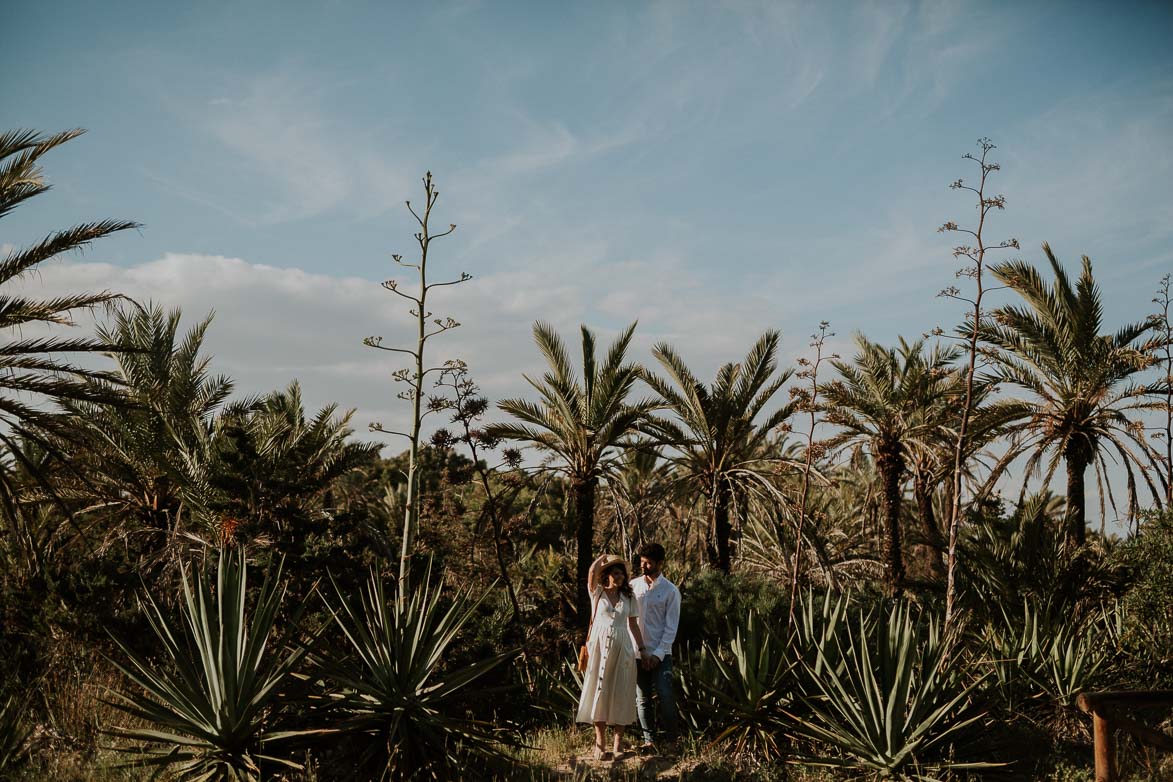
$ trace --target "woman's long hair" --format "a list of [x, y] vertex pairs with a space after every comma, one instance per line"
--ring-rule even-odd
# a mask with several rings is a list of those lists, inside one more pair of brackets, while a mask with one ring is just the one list
[[623, 576], [621, 584], [618, 591], [623, 596], [630, 599], [634, 597], [634, 593], [630, 583], [630, 579], [628, 569], [626, 563], [617, 562], [606, 569], [602, 574], [605, 584], [605, 580], [613, 569], [621, 568], [623, 572]]

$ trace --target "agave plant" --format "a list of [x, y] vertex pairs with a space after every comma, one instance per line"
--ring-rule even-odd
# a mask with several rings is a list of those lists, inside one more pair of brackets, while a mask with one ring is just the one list
[[779, 744], [783, 727], [783, 710], [790, 704], [794, 690], [792, 672], [795, 665], [788, 634], [774, 627], [752, 608], [732, 621], [732, 639], [727, 653], [706, 642], [690, 665], [685, 679], [686, 699], [697, 704], [704, 710], [708, 727], [715, 733], [711, 745], [726, 745], [738, 754], [770, 759], [780, 757], [783, 748]]
[[383, 578], [373, 569], [365, 586], [358, 594], [349, 594], [333, 581], [336, 605], [327, 605], [337, 626], [346, 640], [348, 649], [315, 656], [321, 673], [333, 690], [328, 694], [328, 713], [335, 733], [357, 739], [356, 767], [367, 779], [450, 778], [454, 768], [471, 757], [507, 759], [492, 723], [462, 716], [462, 700], [471, 684], [516, 655], [516, 650], [505, 651], [465, 666], [442, 666], [459, 634], [483, 600], [461, 592], [447, 602], [428, 572], [405, 600], [388, 599]]
[[28, 739], [32, 732], [23, 723], [21, 709], [15, 697], [9, 697], [0, 708], [0, 778], [5, 778], [23, 766], [29, 755]]
[[1073, 707], [1080, 692], [1091, 689], [1099, 672], [1109, 660], [1105, 649], [1097, 643], [1094, 635], [1071, 623], [1063, 623], [1056, 628], [1050, 638], [1037, 641], [1033, 651], [1036, 656], [1036, 670], [1034, 678], [1044, 691], [1060, 706]]
[[959, 762], [953, 759], [952, 748], [983, 715], [972, 710], [969, 700], [984, 677], [964, 681], [957, 664], [944, 664], [950, 641], [934, 618], [920, 616], [904, 602], [891, 607], [860, 614], [857, 623], [845, 623], [842, 632], [825, 638], [829, 649], [819, 649], [816, 660], [803, 659], [811, 689], [806, 704], [810, 715], [791, 715], [798, 735], [832, 749], [830, 756], [805, 758], [801, 761], [813, 765], [861, 769], [894, 779], [933, 779], [931, 773], [988, 767], [992, 764]]
[[557, 720], [563, 720], [575, 713], [582, 688], [583, 674], [577, 668], [577, 655], [570, 655], [555, 666], [536, 665], [533, 680], [533, 700], [537, 710], [553, 717]]
[[1025, 673], [1024, 668], [1030, 664], [1032, 641], [1037, 638], [1037, 627], [1038, 613], [1032, 611], [1028, 603], [1024, 603], [1024, 613], [1021, 622], [1006, 611], [1005, 607], [999, 606], [1003, 621], [988, 624], [981, 632], [984, 655], [983, 662], [990, 670], [990, 685], [1002, 707], [1010, 714], [1018, 713], [1037, 693], [1032, 681]]
[[141, 691], [115, 693], [111, 704], [148, 726], [108, 728], [107, 733], [135, 742], [125, 750], [136, 756], [130, 765], [169, 766], [176, 779], [198, 782], [217, 780], [248, 782], [261, 779], [266, 768], [301, 769], [297, 763], [273, 754], [269, 746], [299, 733], [273, 730], [279, 691], [306, 652], [304, 646], [280, 654], [268, 647], [284, 592], [279, 564], [266, 576], [250, 616], [246, 609], [247, 568], [243, 552], [220, 555], [213, 585], [210, 571], [199, 572], [193, 581], [183, 572], [183, 620], [171, 620], [148, 593], [142, 602], [165, 662], [161, 665], [115, 638], [127, 661], [112, 661]]
[[828, 589], [817, 599], [813, 590], [808, 590], [800, 601], [794, 646], [797, 656], [809, 664], [802, 669], [808, 674], [820, 678], [824, 668], [830, 667], [837, 670], [842, 668], [839, 645], [836, 639], [842, 630], [849, 608], [850, 596], [842, 593], [836, 594]]
[[[1013, 710], [1029, 701], [1043, 701], [1047, 707], [1073, 707], [1080, 692], [1095, 688], [1100, 673], [1109, 663], [1112, 653], [1107, 644], [1096, 642], [1099, 635], [1111, 636], [1115, 614], [1104, 612], [1087, 622], [1074, 621], [1064, 610], [1054, 610], [1049, 602], [1038, 606], [1024, 600], [1021, 614], [1011, 614], [1003, 610], [1001, 621], [986, 628], [987, 655], [993, 670], [997, 689], [1006, 706]], [[1104, 625], [1102, 633], [1092, 632], [1091, 627], [1097, 624]]]

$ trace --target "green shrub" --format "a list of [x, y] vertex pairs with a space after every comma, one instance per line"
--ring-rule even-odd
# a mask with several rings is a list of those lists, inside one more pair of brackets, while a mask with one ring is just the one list
[[787, 592], [775, 582], [750, 574], [727, 574], [715, 569], [705, 569], [681, 591], [681, 609], [677, 640], [679, 645], [699, 648], [703, 642], [718, 643], [732, 638], [730, 617], [745, 617], [751, 609], [760, 617], [786, 622]]
[[1128, 661], [1127, 669], [1134, 685], [1145, 689], [1173, 687], [1173, 512], [1147, 514], [1141, 518], [1136, 535], [1119, 546], [1115, 554], [1118, 561], [1130, 576], [1130, 585], [1122, 600], [1124, 618], [1120, 641], [1122, 653]]

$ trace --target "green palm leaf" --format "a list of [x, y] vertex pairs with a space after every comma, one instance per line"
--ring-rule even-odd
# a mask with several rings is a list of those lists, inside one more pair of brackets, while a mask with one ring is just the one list
[[[65, 437], [70, 433], [63, 417], [44, 414], [44, 410], [72, 401], [96, 401], [95, 390], [88, 381], [107, 382], [106, 373], [71, 365], [59, 357], [64, 353], [117, 352], [121, 347], [107, 340], [53, 337], [27, 338], [18, 329], [37, 324], [72, 326], [77, 312], [117, 301], [121, 296], [110, 292], [82, 293], [39, 299], [5, 290], [0, 295], [0, 328], [9, 331], [0, 348], [0, 429], [7, 433], [1, 440], [8, 449], [20, 449], [10, 436], [21, 433], [28, 439], [47, 441], [50, 435]], [[46, 136], [27, 129], [0, 133], [0, 219], [26, 201], [49, 190], [39, 162], [43, 155], [83, 133], [78, 129]], [[12, 283], [36, 269], [40, 264], [70, 252], [82, 249], [99, 239], [138, 226], [128, 221], [105, 220], [86, 223], [53, 233], [30, 246], [11, 249], [0, 259], [0, 285]], [[5, 471], [0, 471], [0, 506], [11, 523], [21, 487], [10, 481]], [[39, 469], [28, 476], [47, 489], [48, 473]]]
[[793, 405], [785, 405], [762, 421], [759, 416], [790, 377], [790, 371], [778, 373], [776, 357], [780, 334], [770, 330], [760, 337], [741, 362], [723, 365], [710, 388], [699, 381], [671, 345], [659, 343], [652, 350], [666, 377], [644, 370], [641, 376], [657, 395], [656, 404], [674, 417], [652, 416], [642, 428], [665, 449], [666, 458], [675, 466], [681, 480], [706, 501], [711, 520], [710, 558], [713, 565], [728, 573], [732, 565], [730, 507], [737, 499], [747, 503], [763, 480], [768, 482], [782, 461], [767, 450], [773, 431], [793, 413]]
[[[1022, 297], [1026, 306], [1006, 306], [996, 309], [977, 331], [995, 365], [987, 372], [990, 378], [1018, 388], [1030, 395], [1016, 416], [1006, 419], [1008, 430], [1024, 443], [1015, 453], [1032, 453], [1032, 463], [1063, 461], [1068, 478], [1066, 540], [1069, 550], [1077, 549], [1086, 540], [1084, 473], [1091, 467], [1104, 496], [1112, 491], [1103, 455], [1112, 451], [1122, 459], [1130, 486], [1135, 486], [1134, 466], [1147, 478], [1150, 471], [1163, 483], [1165, 474], [1143, 430], [1136, 427], [1126, 414], [1155, 406], [1145, 395], [1160, 393], [1160, 388], [1134, 384], [1131, 378], [1148, 368], [1151, 352], [1164, 343], [1150, 337], [1155, 323], [1127, 324], [1113, 334], [1103, 334], [1103, 300], [1090, 261], [1085, 255], [1075, 285], [1048, 244], [1042, 247], [1054, 279], [1049, 283], [1037, 269], [1024, 261], [1010, 261], [990, 267], [995, 277]], [[1146, 480], [1155, 502], [1161, 503], [1164, 489]], [[1128, 512], [1130, 518], [1136, 505], [1130, 500]]]
[[627, 401], [641, 370], [624, 359], [635, 329], [634, 323], [618, 335], [609, 348], [601, 364], [597, 359], [595, 335], [584, 326], [581, 330], [583, 370], [581, 379], [576, 378], [565, 344], [551, 326], [540, 321], [533, 326], [534, 340], [550, 368], [540, 380], [525, 378], [538, 393], [540, 400], [507, 399], [498, 403], [499, 409], [521, 422], [511, 421], [492, 424], [484, 432], [489, 438], [515, 441], [557, 457], [556, 468], [568, 477], [574, 504], [577, 545], [576, 600], [581, 628], [586, 628], [589, 605], [587, 577], [593, 553], [595, 495], [599, 481], [604, 478], [611, 456], [625, 438], [634, 433], [656, 404], [649, 400]]

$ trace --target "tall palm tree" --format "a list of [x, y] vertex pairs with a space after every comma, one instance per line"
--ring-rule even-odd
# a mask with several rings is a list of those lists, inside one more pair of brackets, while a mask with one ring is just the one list
[[[28, 469], [36, 466], [25, 460], [21, 440], [35, 442], [41, 447], [50, 447], [43, 433], [61, 430], [60, 419], [46, 402], [94, 398], [95, 388], [85, 381], [102, 376], [101, 372], [67, 363], [60, 355], [109, 352], [117, 347], [102, 339], [39, 335], [38, 325], [73, 325], [73, 313], [114, 302], [120, 295], [106, 291], [65, 295], [46, 299], [30, 298], [10, 286], [44, 262], [85, 247], [96, 240], [138, 226], [135, 222], [106, 220], [86, 223], [52, 233], [33, 245], [8, 251], [0, 260], [0, 328], [6, 336], [0, 351], [0, 443], [15, 460], [23, 462]], [[0, 219], [23, 202], [49, 191], [39, 160], [44, 154], [82, 134], [80, 129], [45, 136], [29, 129], [0, 133]], [[0, 504], [8, 517], [13, 516], [18, 488], [9, 483], [6, 471], [0, 471]]]
[[582, 357], [582, 380], [578, 379], [563, 341], [550, 325], [538, 321], [533, 328], [534, 339], [550, 367], [540, 380], [525, 377], [541, 396], [540, 403], [521, 399], [500, 400], [497, 407], [518, 420], [487, 426], [487, 436], [525, 443], [552, 454], [570, 483], [577, 537], [576, 604], [580, 626], [587, 627], [590, 603], [587, 591], [587, 578], [592, 560], [596, 492], [608, 458], [625, 437], [633, 433], [654, 405], [646, 399], [630, 404], [626, 401], [639, 375], [638, 366], [624, 361], [636, 324], [631, 324], [612, 344], [601, 364], [597, 362], [595, 336], [586, 326], [581, 327]]
[[667, 458], [676, 465], [680, 478], [691, 483], [706, 500], [711, 516], [710, 563], [728, 574], [732, 564], [730, 510], [737, 494], [747, 503], [749, 496], [763, 489], [772, 494], [769, 476], [781, 461], [769, 452], [767, 436], [792, 414], [795, 404], [786, 404], [758, 421], [764, 410], [792, 374], [790, 370], [777, 372], [776, 354], [781, 334], [771, 330], [761, 336], [741, 363], [728, 363], [721, 367], [711, 388], [698, 380], [671, 346], [661, 342], [654, 347], [653, 354], [669, 377], [662, 378], [650, 372], [643, 372], [645, 381], [659, 395], [662, 406], [672, 412], [677, 420], [658, 417], [649, 422], [649, 431], [669, 450]]
[[1069, 548], [1081, 546], [1086, 541], [1085, 472], [1092, 466], [1101, 490], [1101, 510], [1105, 493], [1115, 508], [1105, 457], [1118, 458], [1127, 472], [1129, 511], [1135, 510], [1137, 470], [1159, 505], [1161, 496], [1148, 474], [1160, 474], [1156, 455], [1146, 441], [1142, 424], [1129, 414], [1161, 407], [1145, 395], [1151, 390], [1133, 379], [1152, 364], [1152, 351], [1159, 346], [1152, 320], [1125, 325], [1113, 334], [1102, 334], [1103, 312], [1100, 290], [1094, 279], [1090, 258], [1083, 256], [1080, 277], [1073, 283], [1047, 243], [1042, 247], [1055, 278], [1050, 285], [1035, 267], [1021, 261], [1004, 262], [991, 268], [995, 277], [1022, 297], [1026, 305], [997, 308], [978, 331], [994, 363], [989, 378], [1023, 389], [1031, 398], [1002, 405], [1014, 433], [1010, 449], [1001, 464], [1028, 453], [1025, 475], [1034, 475], [1045, 462], [1044, 487], [1048, 485], [1061, 460], [1065, 465], [1067, 481], [1066, 541]]
[[828, 440], [827, 446], [834, 450], [851, 447], [865, 449], [874, 460], [881, 484], [885, 537], [883, 557], [886, 581], [891, 592], [900, 592], [905, 582], [902, 535], [900, 520], [904, 483], [916, 454], [934, 449], [948, 432], [948, 421], [935, 413], [935, 404], [957, 387], [957, 374], [952, 366], [958, 354], [957, 349], [936, 347], [926, 352], [924, 339], [910, 343], [901, 338], [899, 348], [885, 348], [857, 333], [856, 341], [859, 351], [851, 363], [840, 360], [831, 362], [841, 377], [821, 388], [828, 422], [842, 430]]

